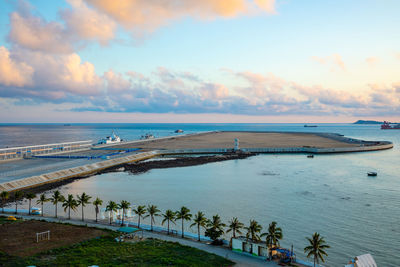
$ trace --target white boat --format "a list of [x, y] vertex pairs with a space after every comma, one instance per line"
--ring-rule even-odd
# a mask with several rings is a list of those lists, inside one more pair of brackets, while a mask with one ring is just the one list
[[122, 142], [122, 139], [117, 135], [116, 135], [114, 131], [113, 131], [111, 136], [107, 136], [106, 138], [99, 140], [98, 144], [111, 144], [118, 143]]

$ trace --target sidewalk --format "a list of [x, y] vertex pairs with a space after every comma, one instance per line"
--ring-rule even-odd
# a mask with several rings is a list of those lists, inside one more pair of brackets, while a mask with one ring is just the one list
[[[213, 246], [205, 243], [199, 242], [193, 240], [178, 238], [180, 237], [170, 236], [154, 232], [144, 231], [143, 236], [146, 238], [153, 238], [173, 242], [177, 242], [183, 245], [192, 247], [211, 253], [221, 256], [235, 262], [237, 264], [234, 266], [279, 266], [273, 262], [268, 262], [264, 260], [254, 257], [240, 254], [241, 253], [234, 252], [226, 248], [217, 246]], [[12, 214], [13, 216], [27, 220], [43, 220], [49, 222], [63, 223], [67, 223], [75, 225], [93, 227], [103, 229], [107, 229], [115, 231], [121, 227], [119, 226], [111, 225], [92, 222], [76, 220], [71, 220], [59, 218], [46, 217], [36, 216], [22, 215], [18, 214], [19, 215]], [[3, 214], [6, 215], [12, 215], [10, 214]]]

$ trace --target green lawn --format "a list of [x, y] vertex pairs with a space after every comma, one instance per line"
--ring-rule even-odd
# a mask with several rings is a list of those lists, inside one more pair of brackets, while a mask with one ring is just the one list
[[29, 265], [44, 266], [88, 266], [92, 265], [107, 266], [229, 266], [234, 264], [234, 263], [219, 256], [212, 254], [193, 248], [174, 243], [154, 239], [150, 239], [136, 243], [117, 243], [112, 235], [100, 238], [94, 239], [68, 247], [51, 250], [28, 258], [22, 258], [12, 257], [0, 252], [0, 262], [6, 266], [25, 266]]
[[[18, 219], [15, 221], [11, 221], [7, 220], [7, 217], [9, 216], [0, 216], [0, 225], [6, 223], [13, 223], [18, 221], [22, 221], [19, 219]], [[11, 214], [10, 216], [12, 216]]]

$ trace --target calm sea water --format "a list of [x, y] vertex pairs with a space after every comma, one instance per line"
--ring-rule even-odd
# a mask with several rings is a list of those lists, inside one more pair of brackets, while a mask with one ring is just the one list
[[[155, 204], [163, 211], [168, 208], [177, 210], [183, 205], [189, 207], [193, 213], [202, 210], [210, 217], [218, 213], [226, 222], [235, 216], [247, 225], [250, 219], [256, 220], [266, 228], [271, 221], [275, 220], [283, 228], [284, 238], [281, 245], [288, 247], [293, 244], [298, 257], [304, 259], [303, 249], [306, 244], [305, 237], [316, 231], [320, 232], [330, 246], [326, 266], [342, 266], [352, 257], [366, 253], [372, 253], [379, 266], [399, 266], [400, 258], [399, 250], [400, 244], [400, 175], [399, 171], [400, 141], [400, 131], [382, 130], [376, 125], [318, 124], [318, 128], [305, 128], [301, 124], [110, 124], [74, 125], [69, 126], [57, 125], [0, 125], [0, 146], [9, 146], [92, 139], [96, 140], [108, 134], [114, 129], [125, 139], [136, 139], [148, 131], [158, 136], [172, 135], [175, 129], [182, 129], [186, 132], [195, 132], [213, 130], [227, 130], [335, 132], [346, 136], [368, 140], [388, 140], [394, 142], [395, 149], [375, 152], [323, 155], [317, 155], [312, 160], [301, 154], [281, 154], [261, 155], [242, 160], [235, 160], [190, 167], [152, 170], [144, 174], [134, 175], [122, 172], [98, 175], [71, 183], [60, 188], [63, 194], [84, 192], [104, 200], [127, 200], [134, 204]], [[378, 177], [369, 177], [365, 174], [369, 171], [378, 171]], [[50, 205], [45, 208], [45, 212], [52, 213], [54, 208]], [[87, 216], [94, 216], [92, 207]], [[188, 227], [188, 231], [197, 231]]]

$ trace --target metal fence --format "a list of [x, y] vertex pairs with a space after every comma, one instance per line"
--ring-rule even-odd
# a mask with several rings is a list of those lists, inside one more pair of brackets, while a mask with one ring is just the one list
[[82, 141], [70, 142], [54, 144], [48, 144], [31, 146], [8, 148], [4, 148], [0, 149], [0, 160], [16, 159], [20, 158], [29, 157], [34, 155], [47, 154], [52, 154], [64, 152], [73, 151], [84, 149], [89, 149], [92, 145], [92, 140]]

